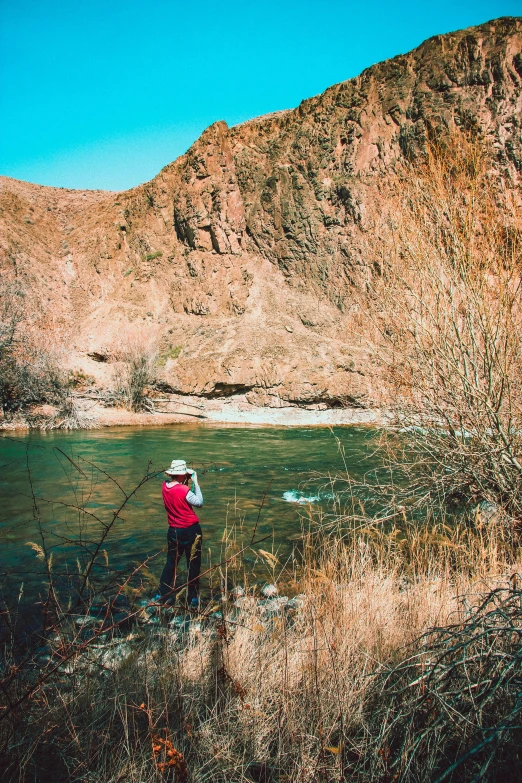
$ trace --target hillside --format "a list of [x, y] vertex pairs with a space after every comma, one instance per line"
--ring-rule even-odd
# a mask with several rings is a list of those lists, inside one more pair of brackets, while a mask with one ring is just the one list
[[223, 121], [210, 126], [189, 150], [149, 182], [126, 192], [78, 191], [44, 187], [0, 177], [0, 267], [5, 278], [16, 279], [25, 291], [29, 317], [66, 339], [71, 367], [95, 376], [101, 386], [109, 382], [111, 358], [116, 346], [134, 333], [158, 340], [164, 353], [163, 380], [182, 395], [243, 398], [256, 405], [365, 406], [377, 397], [364, 346], [352, 330], [352, 293], [379, 265], [371, 244], [379, 237], [388, 189], [402, 163], [424, 152], [427, 142], [454, 126], [478, 130], [495, 150], [497, 168], [507, 188], [517, 190], [522, 164], [522, 18], [504, 18], [473, 28], [429, 39], [412, 52], [373, 66], [354, 79], [336, 85], [294, 109], [258, 118], [229, 129]]

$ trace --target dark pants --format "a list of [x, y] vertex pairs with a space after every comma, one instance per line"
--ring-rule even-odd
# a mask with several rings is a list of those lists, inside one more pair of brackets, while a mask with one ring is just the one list
[[[167, 560], [160, 581], [160, 593], [163, 598], [169, 595], [174, 596], [177, 591], [176, 584], [183, 584], [188, 581], [188, 600], [197, 597], [199, 592], [199, 576], [201, 567], [202, 533], [200, 524], [197, 523], [187, 528], [179, 528], [169, 527], [167, 538], [168, 544]], [[188, 579], [184, 581], [178, 580], [178, 564], [184, 553], [187, 558]]]

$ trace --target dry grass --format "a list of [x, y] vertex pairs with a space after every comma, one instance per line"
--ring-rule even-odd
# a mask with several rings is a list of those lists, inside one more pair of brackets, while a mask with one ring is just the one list
[[[441, 643], [438, 635], [418, 641], [429, 628], [464, 628], [489, 590], [509, 586], [508, 577], [520, 568], [518, 546], [503, 527], [477, 518], [467, 525], [435, 528], [416, 524], [406, 531], [353, 527], [344, 519], [336, 535], [315, 528], [304, 537], [301, 568], [285, 576], [301, 595], [294, 610], [277, 609], [277, 598], [260, 604], [250, 593], [238, 600], [241, 608], [227, 604], [223, 621], [204, 623], [181, 637], [163, 626], [133, 634], [120, 649], [121, 658], [81, 656], [62, 674], [37, 692], [30, 706], [12, 716], [9, 731], [3, 735], [6, 780], [113, 781], [185, 780], [180, 752], [193, 782], [261, 780], [306, 782], [319, 781], [433, 781], [473, 743], [482, 720], [493, 727], [515, 707], [517, 683], [502, 688], [504, 714], [495, 701], [476, 714], [467, 706], [466, 721], [475, 728], [455, 743], [455, 715], [449, 711], [427, 753], [412, 753], [412, 768], [402, 763], [402, 745], [411, 741], [411, 725], [418, 700], [426, 694], [408, 686], [419, 674], [419, 661], [411, 658], [421, 652], [423, 671], [433, 656], [429, 651]], [[494, 746], [496, 765], [488, 765], [488, 780], [503, 779], [493, 774], [506, 754], [513, 761], [512, 732], [504, 732]], [[455, 780], [464, 780], [483, 758], [479, 752], [457, 770]], [[489, 640], [488, 652], [493, 658], [506, 648], [505, 640]], [[520, 609], [520, 593], [510, 591]], [[520, 629], [520, 611], [512, 622]]]
[[130, 410], [137, 412], [145, 410], [149, 410], [153, 407], [147, 398], [147, 389], [154, 381], [156, 377], [156, 366], [158, 354], [158, 341], [156, 333], [145, 330], [135, 330], [134, 332], [122, 335], [112, 351], [113, 356], [116, 361], [113, 376], [116, 398]]

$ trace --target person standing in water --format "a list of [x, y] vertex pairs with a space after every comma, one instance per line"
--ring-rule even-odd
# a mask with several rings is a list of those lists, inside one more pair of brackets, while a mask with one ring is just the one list
[[[175, 586], [179, 562], [184, 554], [187, 561], [188, 579], [187, 600], [190, 607], [196, 609], [199, 605], [199, 577], [201, 566], [202, 532], [198, 517], [193, 510], [194, 507], [199, 508], [203, 506], [203, 497], [198, 482], [196, 472], [187, 468], [186, 462], [182, 460], [173, 460], [169, 469], [165, 471], [167, 477], [162, 487], [163, 500], [167, 514], [169, 528], [167, 536], [168, 548], [166, 563], [161, 576], [159, 600], [164, 602], [170, 597], [175, 596]], [[188, 486], [192, 480], [192, 491]]]

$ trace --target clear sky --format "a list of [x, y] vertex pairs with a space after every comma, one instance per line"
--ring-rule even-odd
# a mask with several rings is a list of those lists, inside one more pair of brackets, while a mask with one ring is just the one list
[[401, 0], [357, 0], [219, 0], [9, 0], [0, 0], [0, 174], [43, 184], [77, 188], [125, 189], [152, 178], [162, 167], [184, 152], [208, 124], [223, 119], [231, 125], [267, 112], [296, 106], [302, 99], [321, 92], [330, 85], [354, 76], [371, 64], [409, 50], [432, 35], [470, 26], [501, 16], [522, 15], [522, 0]]

